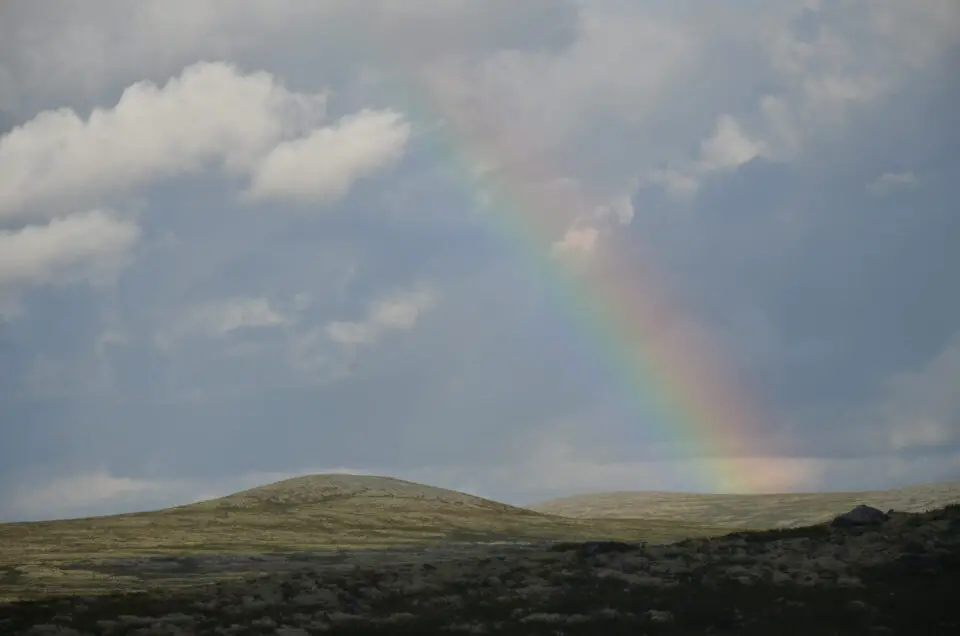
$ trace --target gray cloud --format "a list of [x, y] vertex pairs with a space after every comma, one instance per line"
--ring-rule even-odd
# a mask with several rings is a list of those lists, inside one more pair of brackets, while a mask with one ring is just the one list
[[[792, 0], [710, 9], [709, 19], [695, 17], [691, 4], [603, 2], [379, 2], [359, 10], [356, 3], [191, 3], [14, 3], [0, 32], [0, 278], [0, 519], [136, 510], [216, 495], [284, 476], [328, 469], [388, 473], [519, 503], [583, 490], [710, 488], [701, 474], [768, 474], [771, 488], [879, 488], [960, 476], [960, 412], [955, 398], [960, 302], [955, 292], [958, 164], [956, 51], [960, 40], [960, 12], [950, 0], [855, 2], [820, 7]], [[637, 253], [650, 259], [688, 320], [721, 352], [723, 372], [739, 380], [766, 417], [752, 457], [691, 457], [675, 417], [648, 406], [660, 388], [623, 375], [575, 312], [584, 301], [556, 275], [565, 268], [589, 275], [596, 262], [635, 263]], [[540, 226], [525, 235], [509, 220], [537, 213]]]

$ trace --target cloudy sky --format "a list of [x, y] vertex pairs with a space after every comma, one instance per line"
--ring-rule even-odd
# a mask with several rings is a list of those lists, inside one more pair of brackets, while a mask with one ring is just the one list
[[636, 489], [715, 491], [726, 474], [757, 490], [865, 489], [960, 478], [960, 213], [960, 6], [953, 0], [752, 0], [724, 3], [623, 0], [273, 0], [19, 1], [0, 8], [0, 521], [149, 509], [218, 495], [297, 474], [340, 471], [393, 475], [521, 504], [577, 492]]

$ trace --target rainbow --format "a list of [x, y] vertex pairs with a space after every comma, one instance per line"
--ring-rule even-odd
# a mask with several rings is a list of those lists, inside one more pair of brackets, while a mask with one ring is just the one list
[[575, 321], [603, 363], [619, 381], [626, 400], [655, 406], [657, 426], [692, 458], [701, 491], [751, 493], [789, 490], [798, 479], [796, 465], [763, 452], [765, 416], [723, 362], [720, 350], [693, 327], [678, 304], [670, 297], [651, 263], [634, 247], [628, 250], [614, 241], [606, 241], [589, 255], [585, 263], [557, 257], [552, 247], [565, 233], [569, 219], [578, 216], [577, 203], [535, 186], [551, 176], [547, 166], [525, 160], [523, 149], [515, 140], [506, 141], [477, 131], [495, 130], [479, 111], [463, 108], [449, 93], [421, 77], [405, 77], [401, 85], [416, 89], [402, 91], [409, 112], [428, 121], [442, 120], [441, 151], [450, 158], [472, 196], [489, 201], [484, 217], [490, 231], [537, 270], [552, 296]]

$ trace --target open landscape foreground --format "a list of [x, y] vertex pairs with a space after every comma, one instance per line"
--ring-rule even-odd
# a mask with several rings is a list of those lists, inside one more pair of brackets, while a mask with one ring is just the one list
[[[457, 633], [526, 634], [960, 634], [960, 616], [953, 605], [960, 582], [960, 510], [957, 485], [932, 486], [909, 492], [859, 493], [864, 502], [901, 501], [928, 511], [896, 512], [860, 525], [824, 523], [765, 531], [748, 524], [731, 528], [729, 501], [717, 524], [664, 517], [579, 519], [539, 513], [451, 491], [387, 478], [348, 476], [314, 476], [293, 479], [211, 501], [154, 512], [85, 519], [0, 525], [0, 633], [5, 634], [422, 634]], [[806, 515], [819, 504], [819, 514], [833, 517], [844, 512], [834, 495], [806, 496]], [[778, 496], [765, 495], [750, 502], [773, 505]], [[796, 525], [789, 519], [769, 525]]]

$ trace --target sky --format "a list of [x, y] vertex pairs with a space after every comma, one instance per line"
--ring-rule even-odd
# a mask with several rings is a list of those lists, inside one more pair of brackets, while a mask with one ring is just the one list
[[0, 10], [0, 522], [145, 510], [190, 502], [305, 473], [347, 472], [394, 476], [520, 504], [579, 493], [612, 490], [741, 491], [860, 490], [960, 478], [960, 219], [960, 6], [953, 0], [767, 0], [724, 3], [618, 0], [120, 1], [12, 0]]

